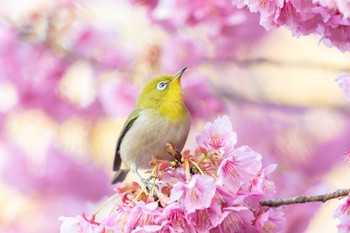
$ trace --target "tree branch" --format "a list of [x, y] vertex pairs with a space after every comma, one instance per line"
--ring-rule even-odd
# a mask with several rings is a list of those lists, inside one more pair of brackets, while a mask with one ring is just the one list
[[340, 189], [334, 192], [322, 195], [308, 196], [298, 196], [290, 198], [280, 199], [274, 199], [261, 201], [260, 204], [261, 206], [278, 207], [284, 205], [296, 204], [312, 202], [325, 202], [331, 199], [333, 199], [348, 195], [350, 193], [350, 189]]

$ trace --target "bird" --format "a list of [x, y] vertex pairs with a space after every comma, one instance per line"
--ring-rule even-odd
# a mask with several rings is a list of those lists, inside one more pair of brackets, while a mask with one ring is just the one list
[[144, 183], [137, 170], [150, 168], [149, 164], [152, 158], [163, 160], [170, 160], [174, 159], [166, 152], [166, 144], [170, 142], [178, 151], [182, 150], [187, 139], [189, 133], [191, 122], [191, 116], [183, 100], [183, 90], [181, 84], [181, 78], [187, 67], [183, 67], [179, 72], [174, 75], [163, 75], [152, 80], [146, 85], [137, 100], [135, 107], [127, 119], [122, 129], [116, 144], [116, 149], [113, 166], [114, 176], [112, 180], [112, 184], [123, 181], [130, 170], [136, 174], [141, 180]]

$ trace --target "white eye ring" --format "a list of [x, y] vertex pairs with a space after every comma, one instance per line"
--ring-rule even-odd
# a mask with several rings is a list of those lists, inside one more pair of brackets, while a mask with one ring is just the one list
[[158, 83], [157, 88], [159, 90], [164, 90], [167, 86], [168, 85], [167, 82], [162, 81]]

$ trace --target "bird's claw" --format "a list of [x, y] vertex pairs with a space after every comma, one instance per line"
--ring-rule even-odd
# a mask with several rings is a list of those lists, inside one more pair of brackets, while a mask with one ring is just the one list
[[139, 177], [139, 178], [141, 182], [146, 188], [147, 192], [148, 190], [148, 193], [151, 187], [149, 180], [141, 177]]
[[157, 187], [156, 184], [157, 183], [151, 182], [151, 180], [156, 178], [155, 176], [151, 175], [151, 176], [147, 178], [143, 178], [138, 172], [139, 171], [135, 170], [136, 175], [137, 175], [141, 182], [146, 188], [147, 192], [150, 193], [153, 187]]

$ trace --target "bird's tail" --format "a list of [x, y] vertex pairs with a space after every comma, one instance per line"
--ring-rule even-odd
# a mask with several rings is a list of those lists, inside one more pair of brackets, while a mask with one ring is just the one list
[[115, 183], [123, 181], [127, 175], [129, 171], [128, 169], [121, 169], [117, 171], [116, 171], [112, 180], [112, 184], [116, 184]]

